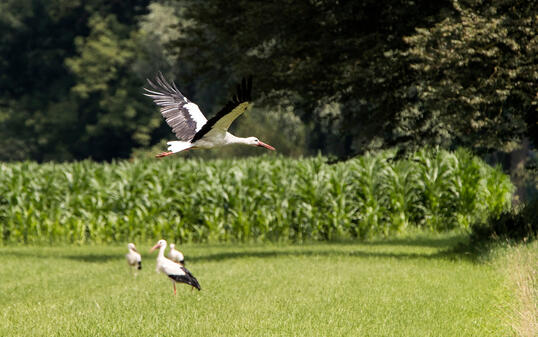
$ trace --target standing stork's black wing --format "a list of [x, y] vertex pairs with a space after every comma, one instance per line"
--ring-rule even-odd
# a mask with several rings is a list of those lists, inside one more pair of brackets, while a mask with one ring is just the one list
[[172, 130], [178, 139], [184, 141], [190, 141], [207, 121], [197, 105], [186, 98], [177, 88], [173, 82], [169, 84], [160, 72], [154, 82], [147, 80], [149, 84], [154, 90], [145, 89], [146, 91], [145, 95], [152, 98], [157, 105], [161, 107], [161, 113]]
[[251, 101], [252, 78], [250, 76], [247, 81], [244, 77], [241, 84], [237, 86], [237, 93], [232, 98], [215, 116], [208, 120], [206, 124], [195, 134], [191, 141], [193, 143], [203, 137], [212, 130], [217, 129], [223, 131], [227, 131], [232, 122], [246, 110]]
[[179, 274], [172, 274], [167, 276], [177, 282], [185, 283], [194, 287], [199, 290], [201, 290], [201, 287], [198, 281], [186, 268], [182, 267], [181, 266], [181, 270], [184, 274], [183, 275]]

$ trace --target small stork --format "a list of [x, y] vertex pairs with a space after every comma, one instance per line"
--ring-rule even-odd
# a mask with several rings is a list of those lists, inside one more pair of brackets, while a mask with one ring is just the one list
[[138, 252], [134, 244], [132, 243], [128, 243], [127, 247], [129, 251], [126, 255], [127, 262], [131, 267], [135, 267], [139, 270], [142, 269], [141, 259], [141, 255]]
[[182, 265], [183, 266], [185, 265], [184, 260], [184, 256], [182, 252], [175, 249], [175, 244], [171, 243], [170, 246], [170, 250], [168, 254], [168, 257], [173, 261]]
[[251, 92], [252, 84], [251, 77], [247, 80], [243, 79], [241, 84], [237, 86], [237, 92], [227, 104], [212, 118], [207, 120], [197, 105], [185, 97], [177, 88], [173, 81], [171, 86], [160, 72], [154, 82], [147, 80], [149, 84], [154, 90], [146, 89], [145, 95], [153, 99], [156, 104], [161, 107], [160, 111], [167, 123], [180, 141], [168, 141], [168, 152], [159, 153], [156, 157], [164, 157], [179, 152], [197, 148], [202, 148], [206, 149], [225, 145], [240, 144], [263, 147], [273, 151], [275, 148], [253, 137], [244, 138], [235, 136], [227, 131], [233, 121], [245, 111], [251, 102]]
[[159, 253], [157, 259], [157, 270], [167, 275], [172, 281], [174, 289], [174, 295], [176, 295], [176, 282], [185, 283], [199, 290], [202, 290], [196, 278], [184, 267], [165, 257], [164, 254], [167, 244], [166, 240], [159, 240], [155, 246], [151, 248], [150, 252], [152, 252], [158, 248], [159, 248]]

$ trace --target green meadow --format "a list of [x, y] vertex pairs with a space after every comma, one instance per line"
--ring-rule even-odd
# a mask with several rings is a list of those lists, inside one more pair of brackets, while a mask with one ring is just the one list
[[[513, 336], [514, 312], [519, 308], [503, 264], [479, 259], [470, 253], [456, 252], [453, 247], [466, 239], [461, 234], [412, 234], [406, 237], [360, 242], [285, 244], [190, 244], [179, 247], [186, 254], [186, 265], [201, 283], [202, 291], [193, 291], [187, 286], [178, 286], [178, 296], [173, 296], [172, 285], [165, 275], [155, 272], [156, 253], [149, 254], [150, 244], [138, 247], [143, 257], [143, 268], [135, 277], [124, 259], [125, 245], [95, 245], [51, 247], [7, 246], [0, 248], [0, 336], [298, 336]], [[528, 251], [536, 257], [536, 244]]]

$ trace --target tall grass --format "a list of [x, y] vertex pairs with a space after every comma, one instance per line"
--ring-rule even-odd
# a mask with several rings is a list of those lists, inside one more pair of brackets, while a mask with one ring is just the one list
[[280, 157], [263, 157], [233, 160], [187, 160], [177, 157], [166, 160], [144, 160], [103, 164], [88, 161], [59, 164], [38, 164], [29, 162], [0, 164], [0, 221], [3, 243], [16, 242], [34, 243], [45, 242], [111, 242], [128, 240], [147, 241], [162, 237], [181, 242], [322, 240], [349, 237], [360, 237], [404, 231], [411, 226], [420, 226], [437, 230], [467, 227], [472, 221], [508, 210], [513, 186], [499, 168], [493, 168], [462, 150], [453, 153], [422, 150], [407, 160], [394, 161], [392, 151], [366, 155], [343, 163], [327, 165], [324, 158], [292, 159]]

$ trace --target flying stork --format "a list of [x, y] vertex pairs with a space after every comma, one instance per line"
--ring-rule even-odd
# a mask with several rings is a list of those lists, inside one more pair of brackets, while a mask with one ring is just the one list
[[155, 246], [151, 248], [150, 252], [152, 252], [159, 247], [159, 251], [157, 259], [157, 270], [167, 275], [172, 281], [174, 289], [174, 295], [176, 295], [176, 282], [185, 283], [199, 290], [202, 290], [196, 278], [184, 267], [180, 265], [165, 257], [164, 254], [167, 244], [166, 240], [159, 240]]
[[168, 151], [156, 155], [156, 157], [165, 157], [181, 151], [198, 148], [206, 149], [221, 146], [235, 144], [241, 144], [264, 147], [270, 150], [275, 150], [275, 148], [253, 137], [244, 138], [235, 136], [227, 131], [233, 121], [245, 111], [251, 102], [252, 79], [243, 79], [241, 84], [237, 86], [237, 92], [227, 104], [212, 118], [207, 120], [197, 105], [188, 99], [179, 91], [174, 83], [169, 84], [160, 71], [154, 82], [147, 80], [152, 89], [144, 88], [146, 91], [145, 95], [151, 98], [160, 107], [160, 111], [165, 120], [180, 141], [168, 141]]
[[182, 252], [175, 249], [175, 244], [171, 243], [170, 246], [170, 250], [168, 254], [169, 259], [183, 266], [185, 265], [184, 260], [184, 256]]
[[131, 267], [135, 267], [139, 270], [142, 269], [141, 260], [141, 256], [138, 252], [134, 244], [132, 243], [128, 243], [127, 247], [129, 252], [126, 255], [127, 262]]

